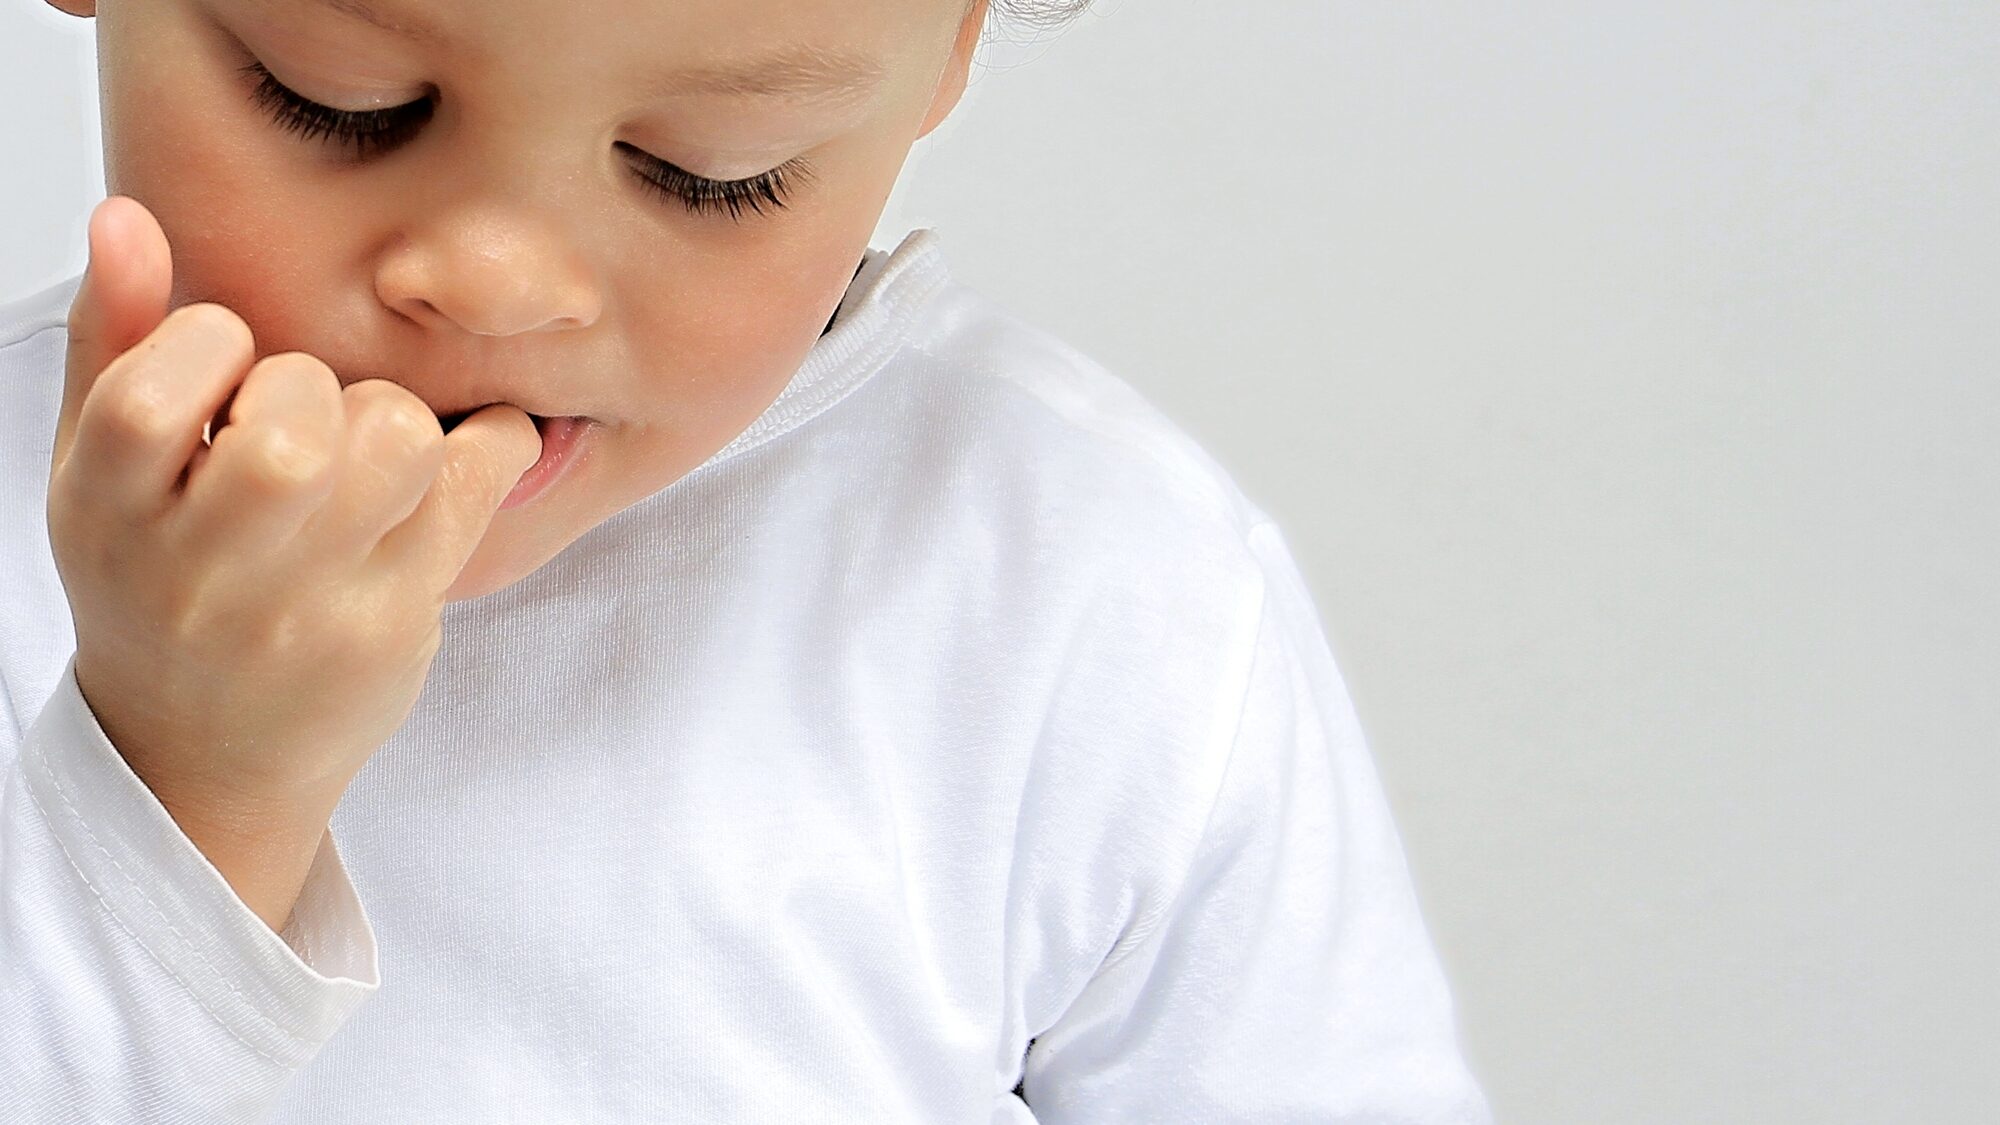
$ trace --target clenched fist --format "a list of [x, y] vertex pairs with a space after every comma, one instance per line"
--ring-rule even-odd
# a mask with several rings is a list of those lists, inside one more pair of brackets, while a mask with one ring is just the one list
[[70, 312], [67, 366], [47, 497], [50, 542], [76, 627], [76, 683], [111, 743], [175, 816], [216, 824], [250, 810], [311, 810], [323, 820], [365, 761], [408, 718], [438, 648], [445, 594], [483, 536], [504, 497], [542, 451], [532, 416], [506, 403], [473, 412], [448, 434], [417, 394], [376, 378], [343, 387], [327, 363], [300, 351], [255, 358], [251, 329], [228, 307], [203, 301], [166, 312], [173, 276], [169, 244], [153, 214], [131, 197], [112, 196], [90, 216], [88, 266]]

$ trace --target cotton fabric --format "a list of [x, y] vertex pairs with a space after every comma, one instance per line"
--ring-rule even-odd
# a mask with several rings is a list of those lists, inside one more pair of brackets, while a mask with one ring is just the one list
[[1192, 440], [1107, 369], [950, 276], [938, 231], [916, 228], [891, 251], [870, 249], [828, 329], [773, 404], [697, 470], [600, 524], [515, 586], [445, 609], [442, 647], [410, 718], [361, 770], [337, 807], [288, 928], [276, 934], [243, 904], [109, 743], [74, 682], [74, 629], [47, 538], [46, 489], [75, 277], [0, 309], [0, 1122], [210, 1123], [777, 1122], [1490, 1123], [1491, 1115], [1459, 1047], [1453, 1007], [1367, 742], [1283, 533]]

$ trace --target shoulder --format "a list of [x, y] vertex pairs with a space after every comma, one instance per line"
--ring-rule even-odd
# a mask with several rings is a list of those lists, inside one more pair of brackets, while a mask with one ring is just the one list
[[896, 560], [898, 587], [950, 612], [940, 665], [972, 653], [949, 681], [977, 687], [952, 698], [963, 726], [986, 737], [1021, 730], [1018, 896], [1056, 983], [1047, 995], [1066, 999], [1113, 947], [1173, 897], [1220, 785], [1260, 660], [1267, 666], [1279, 584], [1292, 580], [1288, 554], [1269, 517], [1213, 455], [1145, 396], [1131, 377], [955, 282], [929, 300], [897, 359], [861, 392], [866, 406], [847, 416], [867, 434], [851, 463], [874, 465], [842, 521], [880, 524], [879, 541], [920, 549]]
[[931, 502], [986, 516], [985, 526], [1023, 536], [1047, 559], [1070, 569], [1101, 567], [1101, 576], [1131, 582], [1148, 573], [1173, 586], [1175, 576], [1212, 587], [1219, 581], [1256, 583], [1262, 570], [1248, 533], [1269, 518], [1214, 456], [1135, 387], [1133, 380], [969, 286], [952, 281], [926, 302], [890, 372], [896, 391], [881, 420], [884, 440], [900, 451], [906, 466], [919, 465]]
[[[46, 697], [62, 671], [64, 655], [74, 644], [73, 626], [47, 534], [45, 501], [56, 418], [61, 399], [67, 343], [67, 310], [81, 274], [42, 290], [0, 303], [0, 571], [9, 577], [0, 600], [0, 697], [18, 708]], [[17, 720], [33, 717], [17, 710]], [[0, 732], [0, 740], [18, 732]]]
[[18, 480], [36, 464], [45, 481], [54, 419], [62, 394], [67, 341], [67, 311], [81, 278], [80, 273], [38, 291], [0, 302], [0, 439], [0, 465], [5, 465], [10, 478]]
[[[82, 276], [80, 272], [40, 290], [0, 302], [0, 419], [13, 424], [9, 429], [23, 425], [40, 426], [46, 421], [51, 423], [61, 395], [67, 344], [67, 312]], [[7, 433], [8, 445], [18, 455], [22, 434]]]
[[955, 282], [929, 301], [905, 348], [855, 418], [867, 436], [854, 461], [872, 466], [858, 493], [869, 501], [842, 511], [843, 522], [880, 526], [869, 538], [920, 551], [896, 560], [909, 585], [951, 610], [954, 635], [999, 670], [1017, 662], [1038, 693], [1048, 740], [1090, 743], [1068, 763], [1086, 771], [1107, 757], [1143, 767], [1181, 803], [1204, 784], [1239, 711], [1272, 583], [1269, 518], [1220, 462], [1121, 375], [1069, 343]]
[[29, 469], [39, 466], [40, 479], [45, 480], [54, 419], [62, 394], [67, 341], [67, 312], [82, 277], [80, 272], [37, 291], [0, 302], [0, 439], [0, 465], [5, 465], [10, 479], [21, 480]]
[[66, 335], [68, 310], [82, 281], [82, 271], [40, 289], [0, 301], [0, 353], [28, 342], [45, 333]]

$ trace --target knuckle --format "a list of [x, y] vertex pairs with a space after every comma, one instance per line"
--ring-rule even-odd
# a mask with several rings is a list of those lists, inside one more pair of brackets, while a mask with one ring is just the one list
[[400, 454], [407, 457], [425, 456], [443, 448], [444, 437], [440, 424], [419, 398], [398, 387], [394, 392], [375, 392], [368, 396], [373, 400], [366, 413], [373, 436], [393, 447]]
[[343, 392], [351, 418], [359, 418], [367, 414], [395, 408], [404, 400], [414, 398], [407, 390], [392, 382], [381, 378], [367, 378], [345, 386]]
[[[333, 468], [334, 461], [321, 443], [302, 438], [293, 430], [276, 424], [252, 428], [238, 437], [243, 471], [252, 484], [268, 492], [290, 492], [311, 488], [323, 480]], [[240, 428], [231, 427], [223, 431], [222, 440]]]
[[253, 370], [261, 371], [268, 370], [274, 374], [282, 372], [282, 377], [288, 379], [315, 380], [337, 384], [337, 379], [331, 367], [323, 360], [308, 352], [293, 350], [271, 354], [258, 361]]
[[233, 310], [217, 302], [201, 301], [184, 305], [172, 311], [166, 319], [173, 331], [190, 333], [233, 355], [249, 354], [254, 348], [253, 334], [246, 321]]
[[121, 441], [149, 444], [165, 441], [179, 423], [175, 409], [145, 383], [123, 379], [99, 384], [99, 393], [91, 395], [89, 413], [93, 414], [93, 422]]
[[160, 628], [179, 645], [193, 649], [211, 639], [214, 634], [211, 618], [217, 600], [215, 588], [219, 577], [211, 573], [192, 577], [188, 581], [170, 584], [154, 592], [151, 608]]
[[[166, 387], [175, 385], [174, 371], [162, 373], [155, 368], [190, 362], [198, 351], [205, 358], [245, 363], [253, 352], [254, 342], [248, 324], [227, 306], [203, 300], [172, 309], [147, 338], [109, 366], [87, 396], [84, 410], [93, 426], [103, 427], [115, 440], [159, 443], [176, 438], [183, 411], [167, 397]], [[174, 343], [172, 350], [161, 350], [164, 340]]]
[[391, 441], [404, 456], [415, 458], [426, 457], [443, 450], [445, 439], [436, 418], [423, 409], [398, 408], [384, 412], [381, 422]]
[[350, 667], [379, 664], [390, 650], [382, 623], [370, 614], [354, 612], [335, 616], [329, 621], [327, 630], [320, 642], [328, 659], [340, 666]]
[[428, 412], [423, 400], [407, 388], [391, 380], [373, 376], [345, 387], [345, 393], [371, 406], [395, 405]]
[[281, 608], [260, 607], [244, 611], [233, 624], [232, 632], [239, 638], [237, 642], [244, 651], [253, 652], [266, 659], [290, 654], [298, 648], [303, 624], [298, 616]]

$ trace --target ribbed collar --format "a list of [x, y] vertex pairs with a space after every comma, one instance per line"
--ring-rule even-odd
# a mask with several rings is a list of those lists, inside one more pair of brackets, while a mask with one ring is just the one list
[[949, 278], [938, 233], [930, 227], [912, 228], [892, 251], [871, 249], [836, 310], [833, 327], [820, 336], [780, 395], [744, 430], [687, 475], [693, 475], [796, 428], [846, 396], [883, 365], [903, 338], [907, 324]]

